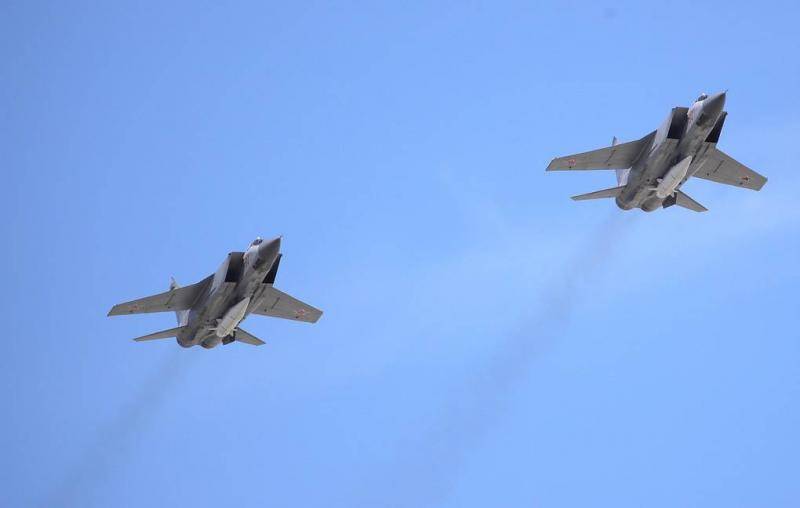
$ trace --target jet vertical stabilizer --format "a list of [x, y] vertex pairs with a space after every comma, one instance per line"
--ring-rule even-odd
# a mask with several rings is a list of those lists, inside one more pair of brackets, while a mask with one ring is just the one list
[[[186, 324], [188, 316], [189, 310], [180, 310], [175, 312], [177, 321], [178, 324], [182, 326]], [[177, 282], [175, 278], [171, 276], [170, 279], [169, 290], [172, 291], [180, 288], [180, 286]]]
[[[626, 186], [630, 170], [630, 168], [626, 169], [619, 169], [615, 170], [617, 181], [618, 186]], [[615, 135], [612, 139], [611, 147], [613, 147], [619, 144], [619, 140]]]

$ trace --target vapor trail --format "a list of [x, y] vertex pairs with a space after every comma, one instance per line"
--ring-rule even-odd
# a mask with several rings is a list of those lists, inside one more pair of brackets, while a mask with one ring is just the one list
[[382, 499], [385, 506], [420, 506], [440, 504], [446, 499], [470, 452], [476, 448], [495, 424], [502, 413], [515, 386], [522, 382], [537, 357], [552, 345], [568, 326], [574, 309], [582, 295], [577, 291], [578, 283], [591, 278], [600, 272], [614, 252], [614, 248], [630, 229], [633, 216], [623, 214], [615, 210], [586, 240], [579, 250], [562, 268], [541, 292], [545, 297], [542, 304], [528, 320], [520, 324], [519, 329], [499, 345], [498, 349], [484, 364], [476, 366], [473, 376], [463, 382], [460, 390], [443, 403], [443, 412], [434, 428], [415, 443], [410, 443], [387, 476], [389, 481], [405, 483], [399, 486], [393, 482], [383, 493], [402, 491], [397, 497], [401, 499]]
[[136, 395], [105, 425], [101, 427], [74, 466], [66, 473], [62, 481], [48, 493], [41, 506], [86, 506], [91, 504], [91, 497], [96, 487], [105, 483], [129, 460], [137, 438], [146, 428], [163, 406], [164, 401], [172, 392], [178, 382], [187, 369], [192, 356], [190, 352], [177, 350], [167, 355], [151, 376], [147, 378]]

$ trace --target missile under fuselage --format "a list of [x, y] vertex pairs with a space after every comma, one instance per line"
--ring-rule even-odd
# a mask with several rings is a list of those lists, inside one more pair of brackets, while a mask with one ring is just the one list
[[656, 189], [656, 195], [660, 200], [672, 195], [685, 177], [691, 164], [693, 157], [691, 156], [687, 156], [669, 169], [663, 178], [661, 178]]
[[245, 315], [251, 299], [250, 297], [246, 297], [232, 307], [227, 311], [219, 322], [214, 333], [220, 338], [228, 336], [234, 331]]

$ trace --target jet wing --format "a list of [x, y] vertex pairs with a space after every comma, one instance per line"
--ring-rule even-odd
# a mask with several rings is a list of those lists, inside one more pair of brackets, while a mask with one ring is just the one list
[[213, 275], [197, 283], [175, 289], [162, 293], [115, 305], [108, 313], [109, 316], [117, 315], [175, 311], [181, 311], [190, 309], [199, 296], [211, 282], [213, 278]]
[[737, 161], [722, 151], [716, 148], [710, 148], [708, 154], [708, 158], [693, 176], [719, 183], [742, 187], [754, 190], [760, 190], [768, 179]]
[[312, 323], [316, 323], [322, 314], [322, 311], [276, 289], [269, 284], [265, 284], [264, 287], [261, 301], [257, 307], [252, 310], [252, 313], [262, 315]]
[[644, 150], [649, 147], [655, 135], [655, 130], [653, 132], [638, 140], [611, 146], [587, 152], [570, 155], [553, 159], [547, 168], [547, 171], [566, 170], [616, 169], [625, 169], [630, 168]]

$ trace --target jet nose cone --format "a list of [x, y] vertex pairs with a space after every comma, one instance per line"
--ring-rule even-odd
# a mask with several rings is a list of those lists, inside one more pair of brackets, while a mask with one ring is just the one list
[[725, 104], [726, 98], [726, 91], [721, 92], [711, 96], [704, 101], [703, 106], [704, 113], [707, 113], [711, 117], [716, 119], [723, 110]]
[[267, 264], [272, 265], [277, 257], [280, 251], [281, 237], [278, 237], [271, 240], [262, 242], [258, 247], [258, 254], [259, 264]]
[[280, 248], [281, 241], [281, 237], [277, 237], [271, 240], [266, 240], [262, 242], [259, 246], [259, 253], [273, 253], [277, 254], [279, 252]]

